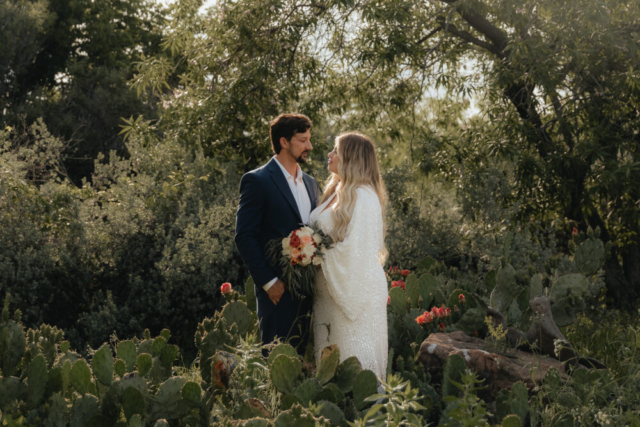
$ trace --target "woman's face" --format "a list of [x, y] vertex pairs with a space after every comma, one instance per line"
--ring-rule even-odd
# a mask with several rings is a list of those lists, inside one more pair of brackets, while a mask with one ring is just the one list
[[338, 174], [338, 164], [340, 160], [337, 151], [337, 146], [338, 148], [337, 142], [333, 149], [328, 155], [328, 170], [333, 173]]

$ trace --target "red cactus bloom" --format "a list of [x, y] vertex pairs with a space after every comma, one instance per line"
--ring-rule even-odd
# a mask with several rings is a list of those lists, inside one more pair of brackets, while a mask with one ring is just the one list
[[406, 269], [402, 270], [400, 272], [401, 275], [406, 277], [407, 276], [410, 274], [410, 271]]
[[433, 321], [433, 317], [431, 315], [428, 311], [425, 311], [424, 313], [416, 318], [416, 322], [420, 325], [431, 323]]
[[223, 294], [227, 294], [232, 292], [232, 285], [228, 282], [226, 282], [222, 284], [220, 289]]
[[431, 312], [432, 317], [435, 318], [439, 318], [439, 314], [438, 309], [437, 307], [432, 307]]
[[479, 331], [475, 330], [477, 331], [474, 331], [474, 336], [478, 337], [479, 335]]
[[460, 295], [459, 293], [458, 300], [461, 305], [465, 303], [466, 299], [464, 295], [464, 294], [461, 293]]
[[404, 281], [400, 280], [396, 281], [393, 281], [391, 285], [392, 288], [397, 287], [399, 287], [405, 290], [405, 286], [406, 286]]
[[573, 238], [574, 237], [578, 236], [579, 232], [577, 228], [575, 227], [573, 227], [572, 234]]
[[441, 332], [445, 332], [445, 327], [444, 323], [441, 322], [438, 327], [438, 330]]
[[391, 299], [389, 295], [387, 301], [387, 306], [391, 304]]

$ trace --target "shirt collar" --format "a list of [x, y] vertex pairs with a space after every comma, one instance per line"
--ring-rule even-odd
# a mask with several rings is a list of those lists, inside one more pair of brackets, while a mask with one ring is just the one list
[[274, 155], [274, 159], [282, 171], [286, 179], [292, 178], [296, 181], [298, 182], [302, 182], [302, 172], [300, 167], [296, 163], [296, 175], [298, 175], [294, 178], [284, 167], [278, 160]]

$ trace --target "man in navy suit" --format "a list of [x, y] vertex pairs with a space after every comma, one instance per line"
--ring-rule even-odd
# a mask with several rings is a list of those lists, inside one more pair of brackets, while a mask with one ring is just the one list
[[274, 156], [266, 165], [243, 175], [240, 185], [240, 200], [237, 212], [235, 242], [239, 252], [255, 283], [258, 314], [262, 343], [270, 343], [277, 337], [288, 340], [303, 354], [308, 338], [312, 302], [310, 297], [299, 300], [292, 297], [281, 277], [283, 271], [266, 256], [267, 245], [273, 239], [282, 239], [295, 229], [308, 222], [310, 213], [318, 205], [319, 189], [316, 180], [303, 172], [298, 164], [306, 162], [309, 151], [313, 149], [310, 139], [311, 122], [308, 117], [298, 114], [282, 114], [271, 122], [270, 133]]

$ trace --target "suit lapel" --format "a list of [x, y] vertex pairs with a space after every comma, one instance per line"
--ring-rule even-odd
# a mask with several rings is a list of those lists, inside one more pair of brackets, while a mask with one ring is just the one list
[[299, 211], [294, 197], [288, 184], [286, 179], [279, 166], [275, 162], [277, 161], [273, 158], [268, 164], [268, 168], [272, 179], [290, 206], [295, 212], [300, 223], [302, 222], [301, 215]]
[[308, 175], [303, 173], [303, 181], [305, 185], [311, 204], [311, 211], [312, 211], [317, 207], [317, 203], [318, 195], [316, 194], [315, 187], [313, 184], [313, 179], [309, 176]]

